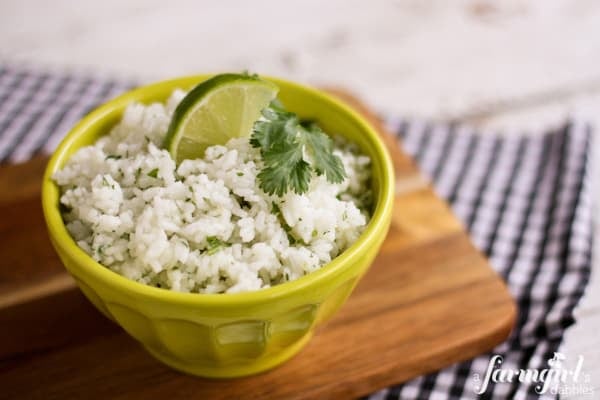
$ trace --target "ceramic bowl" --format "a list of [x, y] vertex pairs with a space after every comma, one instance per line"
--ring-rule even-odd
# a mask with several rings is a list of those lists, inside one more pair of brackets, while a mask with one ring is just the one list
[[276, 366], [296, 354], [310, 339], [316, 327], [330, 318], [346, 300], [359, 280], [370, 266], [384, 239], [390, 224], [394, 191], [393, 169], [388, 153], [374, 128], [357, 113], [331, 96], [321, 91], [276, 78], [268, 78], [280, 86], [279, 97], [286, 107], [303, 117], [317, 121], [325, 131], [341, 135], [356, 143], [372, 160], [374, 201], [372, 217], [365, 231], [351, 247], [319, 270], [294, 281], [258, 291], [235, 294], [200, 294], [180, 293], [144, 285], [128, 279], [99, 264], [78, 247], [67, 231], [59, 209], [60, 190], [50, 178], [78, 148], [93, 143], [117, 123], [127, 105], [134, 101], [146, 103], [166, 100], [175, 88], [189, 89], [210, 76], [201, 75], [175, 79], [145, 86], [121, 95], [96, 109], [80, 121], [63, 140], [50, 160], [45, 173], [42, 190], [42, 203], [50, 239], [69, 273], [73, 276], [83, 293], [103, 314], [117, 323], [159, 360], [178, 370], [205, 377], [235, 377], [257, 373]]

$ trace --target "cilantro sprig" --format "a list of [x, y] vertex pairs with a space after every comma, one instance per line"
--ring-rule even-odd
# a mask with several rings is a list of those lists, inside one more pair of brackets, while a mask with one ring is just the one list
[[[313, 172], [319, 176], [324, 175], [329, 183], [341, 183], [346, 176], [343, 164], [339, 157], [333, 154], [333, 141], [315, 123], [302, 123], [297, 115], [284, 109], [280, 102], [274, 101], [262, 112], [264, 118], [254, 124], [250, 142], [253, 147], [260, 149], [264, 166], [257, 176], [262, 190], [271, 195], [276, 194], [281, 197], [290, 190], [298, 194], [305, 193], [308, 189]], [[305, 160], [304, 154], [308, 155], [310, 163]]]

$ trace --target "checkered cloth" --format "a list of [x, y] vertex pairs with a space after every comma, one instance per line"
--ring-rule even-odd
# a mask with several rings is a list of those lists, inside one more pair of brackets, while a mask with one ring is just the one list
[[100, 103], [133, 86], [131, 82], [122, 81], [105, 77], [76, 74], [44, 72], [25, 67], [0, 64], [0, 162], [22, 162], [39, 152], [50, 153], [56, 147], [62, 138], [80, 118]]
[[[405, 150], [414, 156], [424, 173], [431, 178], [438, 193], [449, 201], [455, 212], [468, 228], [476, 245], [489, 256], [492, 264], [507, 283], [518, 304], [520, 312], [516, 328], [509, 339], [488, 354], [371, 395], [370, 399], [439, 399], [476, 398], [474, 374], [484, 375], [492, 353], [504, 356], [503, 369], [543, 369], [560, 345], [565, 328], [574, 323], [573, 309], [582, 295], [590, 274], [592, 229], [590, 192], [588, 184], [590, 127], [575, 121], [543, 134], [519, 136], [480, 135], [464, 127], [445, 124], [437, 125], [411, 120], [390, 122], [391, 128], [400, 135]], [[40, 152], [50, 153], [76, 121], [93, 107], [132, 86], [131, 82], [100, 77], [42, 72], [22, 67], [0, 65], [0, 162], [21, 162]], [[516, 382], [491, 384], [482, 398], [538, 398], [534, 385]]]
[[[371, 399], [465, 399], [478, 398], [503, 399], [539, 399], [535, 385], [518, 382], [491, 384], [482, 396], [476, 396], [475, 373], [483, 380], [492, 354], [503, 356], [502, 369], [544, 369], [560, 346], [565, 329], [574, 323], [573, 310], [583, 294], [590, 275], [592, 239], [591, 196], [588, 179], [591, 131], [588, 125], [574, 121], [567, 122], [558, 129], [535, 135], [481, 135], [465, 127], [444, 124], [436, 125], [414, 121], [400, 121], [391, 125], [399, 133], [405, 150], [414, 157], [424, 173], [431, 178], [438, 193], [450, 203], [455, 213], [466, 225], [476, 246], [488, 256], [492, 265], [506, 282], [519, 307], [517, 324], [509, 339], [488, 353], [466, 362], [455, 364], [443, 370], [379, 392]], [[547, 392], [542, 398], [556, 398]]]

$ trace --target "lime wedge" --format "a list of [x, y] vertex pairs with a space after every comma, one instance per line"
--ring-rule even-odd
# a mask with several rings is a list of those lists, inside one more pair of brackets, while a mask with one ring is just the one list
[[213, 77], [201, 83], [192, 89], [183, 99], [175, 110], [165, 139], [164, 146], [170, 153], [174, 160], [179, 163], [185, 159], [194, 159], [202, 157], [206, 148], [213, 145], [225, 144], [232, 138], [247, 137], [251, 136], [253, 124], [260, 116], [262, 111], [277, 95], [278, 87], [273, 83], [261, 79], [255, 76], [236, 74], [221, 74]]

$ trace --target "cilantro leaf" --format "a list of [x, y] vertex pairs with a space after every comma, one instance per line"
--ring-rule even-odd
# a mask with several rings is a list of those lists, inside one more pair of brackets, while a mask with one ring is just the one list
[[303, 129], [311, 133], [302, 136], [304, 143], [312, 158], [313, 164], [313, 168], [318, 176], [325, 174], [327, 181], [334, 183], [341, 183], [346, 176], [343, 164], [340, 158], [333, 155], [333, 143], [330, 137], [325, 134], [314, 122]]
[[209, 236], [206, 238], [208, 245], [206, 251], [208, 255], [212, 255], [216, 253], [225, 247], [229, 246], [229, 244], [225, 242], [224, 242], [215, 236]]
[[262, 111], [265, 120], [259, 120], [255, 122], [250, 140], [250, 144], [254, 147], [261, 147], [261, 152], [268, 150], [276, 141], [295, 135], [296, 126], [300, 123], [296, 115], [285, 110], [279, 104], [271, 103], [271, 105]]
[[[298, 194], [305, 193], [308, 189], [313, 170], [319, 176], [324, 174], [327, 180], [332, 183], [341, 183], [346, 175], [341, 159], [333, 154], [333, 142], [315, 123], [303, 124], [295, 114], [285, 110], [279, 102], [273, 102], [262, 112], [264, 119], [255, 122], [250, 142], [252, 146], [260, 149], [264, 165], [263, 169], [258, 173], [259, 184], [262, 190], [269, 194], [276, 194], [281, 197], [290, 190]], [[310, 163], [304, 159], [305, 153], [309, 158]]]
[[158, 168], [154, 168], [154, 169], [147, 173], [147, 176], [154, 178], [157, 178], [159, 170]]

